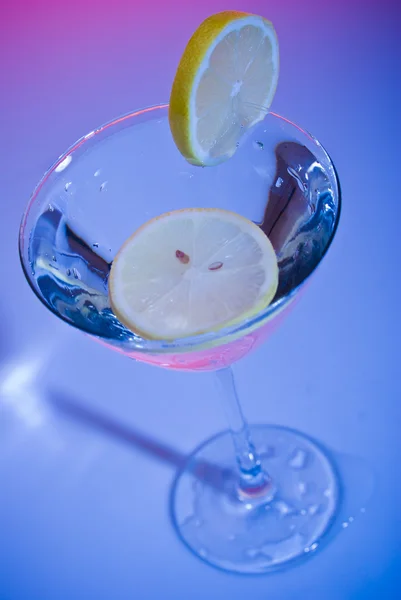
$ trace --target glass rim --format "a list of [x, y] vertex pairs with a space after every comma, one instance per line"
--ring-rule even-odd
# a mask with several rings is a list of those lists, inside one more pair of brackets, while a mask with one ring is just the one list
[[[329, 249], [335, 236], [340, 218], [342, 203], [342, 194], [338, 174], [333, 161], [324, 146], [309, 132], [290, 120], [273, 111], [268, 111], [264, 119], [271, 116], [286, 123], [310, 139], [323, 153], [333, 171], [336, 195], [338, 202], [335, 220], [331, 234], [318, 262], [311, 273], [284, 296], [271, 303], [261, 311], [239, 323], [222, 328], [216, 332], [210, 332], [183, 338], [178, 338], [174, 341], [142, 339], [133, 332], [132, 339], [125, 340], [120, 344], [124, 350], [147, 354], [166, 354], [198, 351], [224, 345], [236, 339], [241, 338], [255, 330], [260, 328], [289, 305], [319, 265]], [[103, 133], [108, 129], [116, 125], [129, 121], [147, 113], [169, 108], [168, 102], [149, 106], [127, 113], [111, 120], [80, 138], [65, 151], [50, 167], [41, 178], [32, 192], [22, 217], [19, 229], [19, 255], [21, 266], [27, 281], [32, 290], [44, 306], [60, 319], [73, 327], [106, 343], [115, 341], [113, 337], [94, 333], [70, 321], [47, 303], [34, 284], [28, 271], [24, 256], [26, 241], [24, 236], [29, 213], [41, 190], [51, 175], [66, 158], [94, 137]]]

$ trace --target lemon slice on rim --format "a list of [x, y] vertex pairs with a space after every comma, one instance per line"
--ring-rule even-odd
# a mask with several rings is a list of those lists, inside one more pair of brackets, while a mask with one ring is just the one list
[[177, 70], [171, 91], [169, 111], [170, 128], [177, 147], [188, 161], [196, 165], [212, 166], [229, 158], [234, 154], [241, 136], [251, 127], [265, 117], [275, 94], [279, 71], [279, 52], [277, 36], [271, 22], [259, 16], [233, 11], [225, 11], [207, 18], [197, 29], [186, 46]]
[[269, 304], [275, 295], [278, 283], [278, 268], [275, 252], [268, 238], [257, 225], [236, 213], [218, 209], [185, 209], [164, 214], [146, 223], [129, 238], [118, 252], [113, 262], [109, 279], [109, 293], [112, 309], [121, 322], [131, 330], [148, 339], [172, 340], [217, 330], [253, 316]]

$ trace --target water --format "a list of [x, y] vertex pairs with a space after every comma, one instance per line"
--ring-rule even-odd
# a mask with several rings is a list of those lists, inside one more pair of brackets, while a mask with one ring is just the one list
[[306, 463], [307, 459], [307, 455], [305, 451], [301, 449], [297, 448], [293, 453], [289, 461], [289, 466], [293, 468], [294, 469], [303, 469]]
[[[279, 260], [279, 286], [275, 300], [286, 295], [312, 272], [322, 257], [334, 230], [338, 211], [334, 175], [329, 164], [323, 166], [327, 158], [317, 146], [313, 153], [306, 147], [316, 144], [302, 137], [302, 144], [294, 141], [294, 128], [275, 118], [267, 130], [257, 127], [253, 137], [246, 138], [234, 157], [218, 167], [203, 169], [190, 166], [179, 154], [172, 142], [166, 118], [160, 119], [147, 115], [143, 122], [120, 129], [113, 126], [99, 143], [96, 134], [77, 145], [77, 150], [61, 159], [38, 194], [29, 214], [23, 259], [33, 284], [44, 303], [67, 322], [85, 331], [120, 345], [144, 341], [121, 324], [112, 311], [108, 297], [108, 279], [113, 257], [123, 243], [142, 223], [163, 212], [191, 206], [212, 206], [234, 210], [258, 223], [271, 240]], [[211, 264], [210, 269], [219, 268], [219, 264]]]
[[[30, 248], [31, 264], [37, 285], [44, 300], [53, 310], [74, 325], [98, 336], [129, 342], [136, 336], [118, 321], [111, 309], [108, 297], [108, 279], [112, 261], [99, 253], [100, 243], [85, 240], [74, 231], [74, 225], [61, 210], [52, 205], [46, 208], [38, 219], [31, 240]], [[322, 247], [322, 240], [311, 235], [311, 224], [305, 223], [299, 230], [296, 237], [288, 241], [289, 248], [281, 247], [280, 276], [279, 294], [283, 294], [300, 281], [306, 267], [313, 268], [320, 256]], [[333, 200], [327, 194], [321, 201], [313, 221], [324, 218], [334, 219]], [[274, 243], [289, 225], [283, 220], [282, 227], [276, 224], [274, 232], [279, 234], [273, 237], [271, 230], [269, 237]], [[294, 458], [294, 468], [301, 468], [302, 457], [297, 454]], [[305, 192], [302, 196], [304, 203], [310, 205]], [[329, 210], [322, 204], [323, 199]], [[99, 189], [103, 191], [105, 183]], [[217, 264], [209, 268], [218, 268]], [[301, 260], [303, 269], [299, 268]], [[294, 253], [290, 254], [293, 247]]]
[[[98, 252], [99, 246], [97, 242], [89, 244], [77, 235], [59, 209], [53, 208], [43, 212], [37, 222], [34, 235], [31, 240], [32, 271], [41, 294], [50, 308], [72, 324], [93, 334], [104, 337], [130, 342], [134, 334], [121, 324], [112, 312], [108, 297], [108, 279], [112, 261], [105, 260]], [[55, 261], [49, 260], [49, 248], [53, 249]]]

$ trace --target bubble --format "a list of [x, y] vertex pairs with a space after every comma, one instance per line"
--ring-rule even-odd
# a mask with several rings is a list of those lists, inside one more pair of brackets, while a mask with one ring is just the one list
[[288, 462], [289, 466], [294, 469], [303, 469], [305, 466], [307, 458], [307, 452], [299, 448], [297, 448], [294, 452], [290, 458]]
[[307, 484], [305, 482], [301, 481], [298, 484], [298, 489], [300, 494], [302, 495], [306, 494], [307, 490]]
[[288, 504], [282, 500], [279, 500], [274, 503], [274, 506], [281, 516], [285, 516], [293, 512], [293, 507]]
[[321, 507], [319, 504], [313, 504], [308, 507], [308, 514], [312, 516], [316, 515]]

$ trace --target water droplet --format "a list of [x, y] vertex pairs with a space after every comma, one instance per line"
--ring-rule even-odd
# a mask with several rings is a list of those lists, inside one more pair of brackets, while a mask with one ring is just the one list
[[68, 155], [56, 166], [55, 171], [56, 173], [61, 172], [66, 168], [68, 167], [72, 160], [72, 156], [70, 155]]
[[78, 270], [74, 267], [72, 270], [72, 273], [75, 279], [81, 279], [81, 275]]
[[198, 552], [199, 554], [202, 558], [206, 558], [208, 555], [207, 551], [203, 548], [200, 548]]
[[97, 169], [94, 173], [94, 177], [98, 177], [101, 173], [101, 169]]
[[112, 252], [112, 250], [113, 249], [109, 248], [109, 252]]
[[180, 528], [185, 528], [189, 525], [191, 525], [194, 520], [194, 515], [192, 514], [190, 514], [184, 518], [180, 524]]
[[238, 148], [240, 144], [238, 143], [240, 142], [236, 142], [236, 147]]
[[328, 498], [332, 496], [332, 490], [329, 488], [327, 489], [323, 492], [324, 496]]
[[265, 545], [261, 547], [261, 549], [260, 553], [263, 554], [264, 558], [270, 561], [273, 561], [273, 558], [270, 553], [271, 550], [269, 546], [267, 545]]
[[343, 528], [347, 528], [349, 525], [349, 523], [347, 522], [343, 522], [342, 525]]
[[314, 542], [316, 543], [314, 543], [310, 546], [310, 550], [313, 551], [317, 549], [318, 545], [318, 543]]
[[276, 181], [275, 186], [278, 188], [280, 188], [284, 180], [280, 177], [278, 177]]
[[307, 458], [307, 454], [305, 450], [299, 448], [295, 449], [295, 450], [290, 458], [288, 463], [291, 468], [296, 469], [303, 469], [305, 466]]
[[266, 166], [262, 165], [263, 166], [258, 165], [254, 165], [253, 168], [258, 175], [262, 178], [268, 178], [270, 174], [270, 171]]
[[299, 492], [301, 495], [305, 495], [307, 491], [307, 484], [305, 482], [301, 481], [298, 484], [298, 488]]
[[54, 207], [50, 204], [49, 203], [48, 209], [51, 213], [52, 212], [54, 211]]
[[65, 191], [67, 192], [70, 187], [72, 184], [72, 182], [67, 182], [64, 187]]
[[309, 553], [310, 552], [310, 548], [309, 547], [305, 547], [304, 550], [305, 553]]
[[94, 243], [91, 245], [95, 248], [98, 248], [99, 246], [99, 244], [98, 243]]
[[66, 274], [68, 277], [71, 276], [71, 271], [72, 270], [68, 269], [66, 270]]
[[307, 513], [306, 509], [301, 509], [299, 512], [300, 515], [305, 516]]
[[348, 520], [350, 524], [351, 523], [354, 521], [354, 517], [352, 516], [350, 516]]
[[366, 510], [363, 506], [361, 509], [360, 507], [360, 512], [363, 513], [367, 512], [366, 511]]
[[275, 502], [274, 503], [274, 508], [278, 511], [281, 516], [285, 516], [292, 513], [293, 511], [293, 507], [292, 507], [284, 501], [283, 500], [279, 500]]
[[313, 516], [318, 513], [320, 506], [317, 504], [313, 504], [308, 507], [308, 514], [312, 516]]
[[103, 191], [105, 188], [107, 184], [107, 181], [103, 182], [100, 186], [99, 191]]
[[258, 141], [254, 141], [253, 144], [254, 148], [262, 150], [264, 148], [264, 144], [262, 142]]
[[55, 255], [52, 256], [52, 261], [55, 262], [57, 262], [57, 259]]
[[246, 554], [250, 559], [254, 558], [260, 554], [260, 552], [258, 549], [254, 548], [250, 548], [246, 550]]

